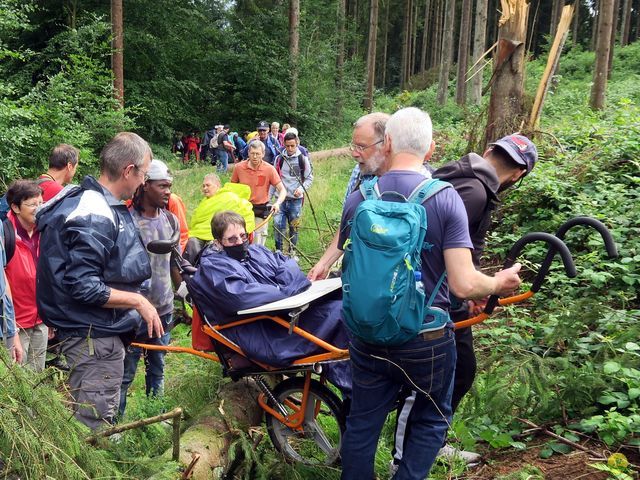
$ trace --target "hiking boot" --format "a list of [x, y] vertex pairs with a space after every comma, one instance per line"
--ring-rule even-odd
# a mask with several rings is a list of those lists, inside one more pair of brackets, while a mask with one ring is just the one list
[[468, 451], [460, 450], [447, 443], [440, 450], [437, 457], [443, 458], [448, 460], [452, 460], [456, 458], [462, 459], [467, 465], [479, 463], [482, 458], [480, 454], [473, 452]]

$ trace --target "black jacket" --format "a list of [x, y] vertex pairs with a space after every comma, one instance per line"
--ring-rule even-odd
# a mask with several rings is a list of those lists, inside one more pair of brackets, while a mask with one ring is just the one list
[[481, 254], [485, 245], [485, 237], [491, 223], [491, 214], [498, 202], [497, 194], [500, 184], [494, 168], [482, 157], [474, 153], [463, 156], [459, 161], [448, 163], [436, 170], [432, 177], [451, 183], [462, 199], [468, 215], [470, 236], [474, 247], [472, 254], [474, 265], [479, 268]]
[[110, 295], [111, 287], [121, 290], [139, 292], [143, 282], [151, 277], [149, 257], [141, 240], [137, 226], [125, 205], [103, 189], [94, 177], [86, 176], [80, 187], [75, 187], [48, 202], [37, 215], [37, 225], [41, 234], [36, 291], [39, 315], [48, 326], [57, 328], [59, 337], [81, 336], [101, 337], [132, 334], [142, 321], [140, 315], [133, 309], [103, 308]]

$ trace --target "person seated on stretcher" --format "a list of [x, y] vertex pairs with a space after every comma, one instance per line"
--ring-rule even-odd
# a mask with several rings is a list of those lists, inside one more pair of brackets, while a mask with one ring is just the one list
[[[230, 323], [236, 319], [239, 311], [263, 305], [295, 295], [309, 288], [310, 283], [295, 261], [277, 252], [273, 252], [261, 245], [249, 245], [244, 218], [235, 212], [223, 211], [214, 215], [211, 226], [214, 242], [203, 251], [198, 269], [190, 285], [190, 291], [203, 314], [214, 324]], [[241, 348], [248, 358], [278, 368], [289, 366], [293, 361], [313, 354], [326, 353], [324, 349], [272, 321], [264, 319], [223, 330], [222, 334]], [[346, 349], [348, 345], [346, 329], [341, 318], [341, 301], [324, 297], [311, 303], [299, 318], [298, 326], [315, 336], [339, 348]], [[350, 391], [351, 380], [348, 361], [325, 364], [326, 377], [344, 392]], [[290, 320], [286, 312], [279, 312], [282, 318]]]

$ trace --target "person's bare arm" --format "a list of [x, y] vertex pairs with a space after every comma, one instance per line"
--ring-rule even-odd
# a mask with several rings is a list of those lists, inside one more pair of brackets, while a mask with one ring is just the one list
[[337, 232], [321, 258], [311, 269], [308, 273], [307, 278], [312, 281], [318, 280], [326, 278], [332, 265], [339, 259], [343, 252], [338, 247], [339, 232]]
[[480, 298], [494, 294], [502, 296], [508, 295], [519, 287], [521, 281], [518, 275], [521, 265], [517, 263], [509, 268], [498, 272], [492, 277], [486, 275], [475, 269], [472, 262], [471, 251], [466, 248], [453, 248], [444, 250], [444, 256], [447, 274], [448, 285], [452, 292], [459, 298]]
[[277, 213], [279, 210], [281, 204], [286, 200], [286, 196], [287, 194], [286, 189], [283, 184], [281, 180], [280, 182], [275, 185], [275, 187], [278, 192], [278, 197], [276, 201], [272, 206], [272, 209], [273, 213]]
[[149, 337], [161, 337], [164, 333], [163, 327], [156, 309], [145, 297], [138, 293], [128, 292], [111, 288], [109, 299], [103, 306], [105, 308], [131, 308], [136, 309], [147, 325], [147, 330]]

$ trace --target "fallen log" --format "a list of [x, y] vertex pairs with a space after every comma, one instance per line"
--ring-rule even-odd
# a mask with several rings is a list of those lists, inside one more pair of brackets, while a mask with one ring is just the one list
[[[260, 391], [253, 381], [246, 380], [235, 382], [223, 383], [214, 401], [205, 408], [188, 428], [181, 434], [179, 457], [180, 463], [189, 466], [188, 477], [193, 480], [206, 480], [222, 478], [226, 474], [229, 467], [229, 450], [234, 441], [238, 439], [242, 432], [249, 432], [252, 428], [261, 425], [263, 413], [256, 400]], [[172, 454], [172, 450], [168, 450], [162, 455], [169, 458]]]

